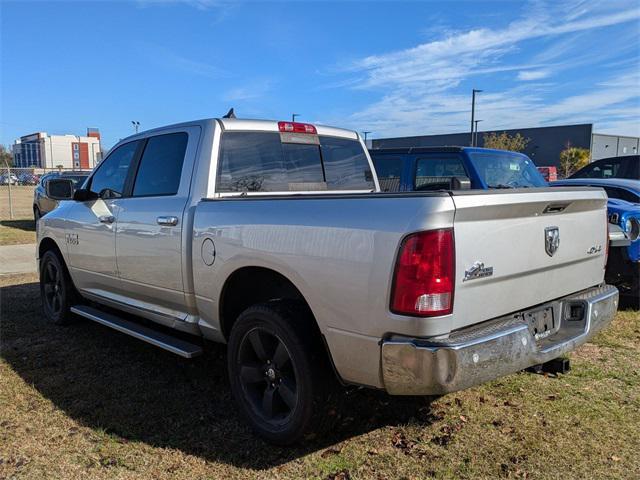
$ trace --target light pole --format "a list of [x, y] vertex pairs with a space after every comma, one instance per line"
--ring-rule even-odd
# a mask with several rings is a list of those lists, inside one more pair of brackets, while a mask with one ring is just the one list
[[474, 120], [475, 110], [475, 101], [476, 93], [478, 93], [482, 92], [482, 90], [476, 89], [472, 89], [472, 99], [471, 120], [471, 141], [470, 145], [474, 147], [474, 124], [475, 118]]
[[366, 143], [368, 134], [373, 133], [370, 131], [363, 131], [364, 139], [365, 145]]
[[474, 120], [475, 128], [475, 133], [472, 146], [477, 146], [478, 144], [477, 140], [478, 136], [478, 123], [484, 120]]
[[296, 117], [301, 115], [297, 113], [292, 113], [292, 122], [295, 122]]
[[138, 121], [131, 121], [132, 124], [136, 134], [137, 134], [140, 126], [140, 122]]

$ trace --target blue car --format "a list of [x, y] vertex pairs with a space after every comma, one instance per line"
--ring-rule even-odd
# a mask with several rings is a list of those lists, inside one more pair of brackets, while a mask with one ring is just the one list
[[525, 155], [517, 152], [471, 147], [445, 146], [441, 147], [416, 147], [373, 149], [369, 152], [376, 169], [381, 189], [388, 192], [418, 191], [465, 188], [480, 189], [498, 189], [536, 187], [547, 187], [546, 182], [531, 159]]
[[572, 178], [551, 183], [552, 186], [587, 186], [603, 188], [609, 197], [608, 206], [609, 222], [618, 225], [631, 241], [630, 246], [611, 248], [607, 265], [606, 281], [617, 286], [622, 292], [638, 297], [640, 290], [640, 180], [613, 178]]

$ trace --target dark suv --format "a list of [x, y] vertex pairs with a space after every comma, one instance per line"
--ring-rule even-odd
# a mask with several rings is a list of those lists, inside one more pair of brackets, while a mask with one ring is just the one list
[[584, 167], [569, 177], [570, 179], [579, 178], [597, 178], [602, 179], [615, 178], [640, 180], [640, 155], [628, 155], [630, 156], [613, 157], [597, 160]]
[[74, 188], [79, 188], [84, 182], [90, 173], [91, 172], [75, 171], [71, 171], [69, 172], [54, 172], [43, 175], [40, 179], [34, 191], [33, 211], [36, 224], [39, 218], [57, 207], [58, 201], [48, 197], [46, 188], [48, 180], [55, 178], [70, 178], [74, 184]]

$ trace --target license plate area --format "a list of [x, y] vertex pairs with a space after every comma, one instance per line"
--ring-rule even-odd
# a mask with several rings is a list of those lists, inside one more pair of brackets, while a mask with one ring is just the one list
[[554, 315], [553, 307], [548, 307], [536, 311], [524, 313], [530, 331], [536, 340], [537, 341], [543, 340], [555, 332], [556, 328], [556, 321]]

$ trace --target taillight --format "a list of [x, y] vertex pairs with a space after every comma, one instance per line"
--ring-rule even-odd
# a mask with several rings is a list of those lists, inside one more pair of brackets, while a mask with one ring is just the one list
[[314, 125], [296, 122], [278, 122], [278, 127], [280, 132], [293, 133], [298, 133], [317, 134], [317, 131]]
[[452, 229], [440, 229], [413, 234], [406, 237], [402, 242], [396, 266], [393, 289], [391, 299], [391, 310], [395, 313], [416, 316], [433, 316], [451, 314], [453, 306], [455, 261], [453, 233]]

